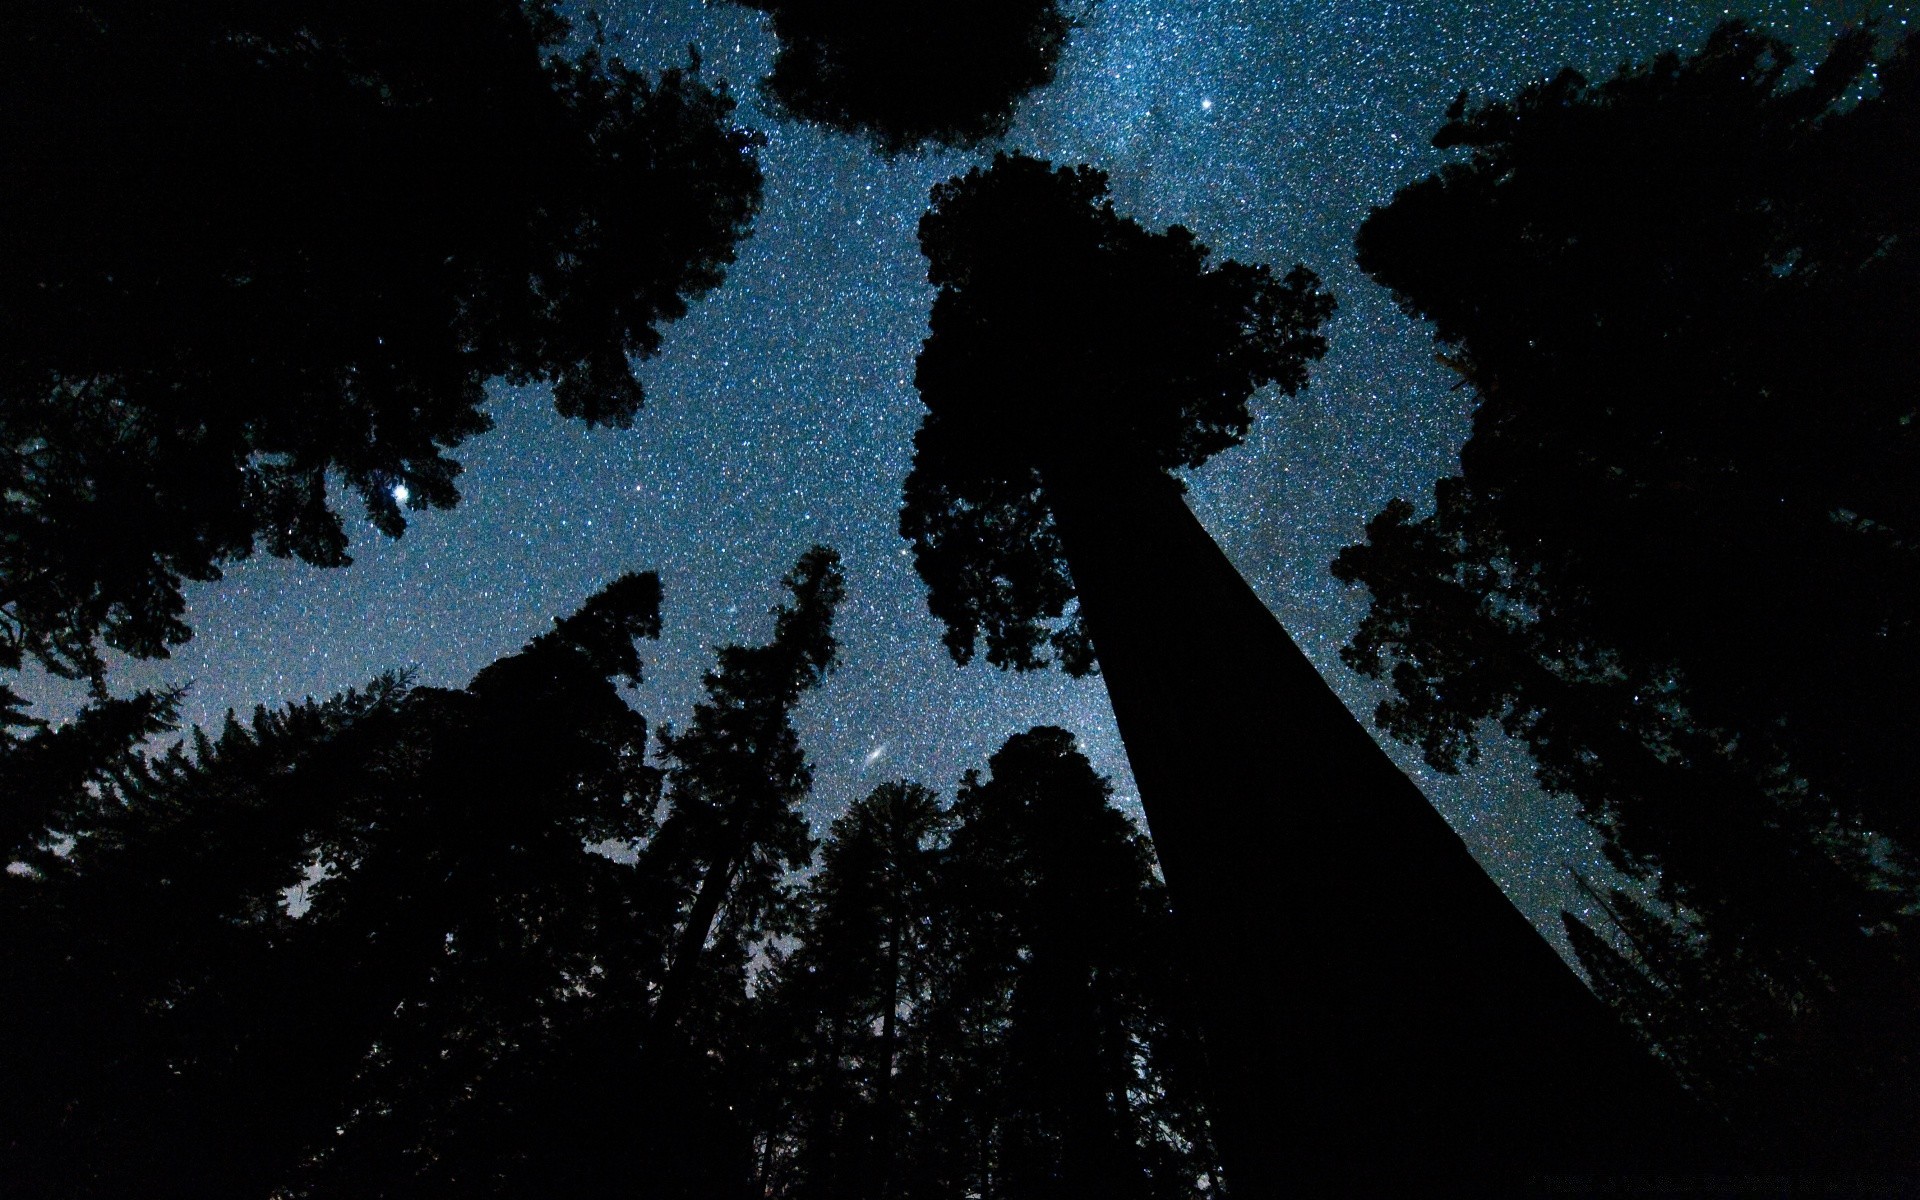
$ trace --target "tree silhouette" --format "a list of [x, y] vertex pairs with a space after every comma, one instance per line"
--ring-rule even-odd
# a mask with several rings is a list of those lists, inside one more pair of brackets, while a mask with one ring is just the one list
[[662, 734], [673, 807], [645, 860], [663, 878], [681, 882], [685, 901], [668, 973], [652, 1016], [655, 1027], [667, 1031], [681, 1020], [710, 940], [751, 941], [785, 918], [786, 898], [782, 886], [789, 872], [809, 865], [815, 845], [799, 807], [811, 787], [811, 772], [790, 717], [802, 694], [818, 685], [835, 663], [838, 648], [831, 631], [834, 612], [845, 593], [836, 553], [815, 546], [782, 582], [793, 594], [793, 605], [776, 608], [774, 640], [760, 647], [727, 646], [719, 651], [717, 668], [706, 676], [707, 701], [697, 704], [687, 730]]
[[173, 728], [179, 694], [142, 692], [125, 698], [99, 696], [59, 727], [28, 714], [28, 706], [12, 689], [0, 684], [0, 851], [25, 862], [44, 852], [49, 837], [61, 837], [90, 805], [95, 789], [111, 785], [137, 766], [137, 749], [147, 740]]
[[949, 813], [926, 788], [885, 784], [836, 821], [820, 872], [807, 887], [798, 944], [755, 1003], [765, 1029], [761, 1181], [767, 1194], [782, 1197], [891, 1197], [930, 1200], [961, 1195], [1190, 1197], [1218, 1185], [1183, 979], [1176, 965], [1171, 915], [1144, 840], [1110, 804], [1110, 790], [1061, 729], [1040, 728], [1014, 737], [992, 758], [990, 780], [970, 771]]
[[[509, 1182], [524, 1142], [473, 1146], [515, 1128], [525, 1096], [514, 1076], [603, 999], [596, 981], [634, 973], [631, 868], [585, 850], [586, 843], [644, 836], [659, 793], [660, 772], [645, 762], [647, 723], [624, 703], [609, 676], [639, 674], [630, 639], [658, 635], [658, 584], [652, 576], [624, 576], [520, 653], [489, 666], [466, 690], [408, 689], [391, 680], [328, 702], [266, 713], [120, 774], [68, 828], [70, 851], [40, 853], [7, 877], [7, 1050], [11, 1064], [4, 1174], [10, 1195], [263, 1195], [298, 1182], [307, 1194], [383, 1194], [401, 1178], [422, 1192]], [[304, 912], [288, 906], [287, 888], [304, 885]]]
[[1185, 980], [1176, 966], [1171, 916], [1146, 841], [1109, 802], [1112, 791], [1062, 729], [1041, 727], [1013, 737], [990, 759], [990, 779], [971, 771], [959, 791], [945, 882], [950, 914], [949, 977], [926, 1022], [953, 1052], [928, 1057], [958, 1064], [968, 1040], [988, 1048], [974, 1057], [978, 1124], [972, 1132], [983, 1146], [987, 1172], [973, 1185], [1011, 1198], [1079, 1195], [1127, 1198], [1193, 1197], [1217, 1171], [1198, 1094], [1198, 1041], [1186, 1024]]
[[[398, 719], [401, 690], [385, 687], [257, 718], [251, 731], [234, 721], [218, 739], [200, 737], [192, 757], [180, 748], [100, 796], [96, 811], [68, 814], [69, 852], [37, 854], [6, 876], [6, 1037], [10, 1085], [0, 1177], [10, 1195], [261, 1194], [289, 1167], [358, 1056], [332, 1061], [345, 1016], [288, 1035], [314, 1009], [290, 992], [273, 944], [283, 924], [280, 890], [300, 880], [311, 781], [330, 796], [352, 796], [365, 771], [290, 776], [292, 761], [323, 746], [342, 745], [336, 763], [373, 762], [367, 743], [382, 744]], [[205, 1153], [225, 1134], [223, 1154]]]
[[1378, 722], [1448, 771], [1475, 758], [1481, 724], [1494, 719], [1530, 748], [1545, 787], [1577, 796], [1617, 866], [1658, 884], [1653, 898], [1675, 925], [1616, 897], [1603, 924], [1642, 977], [1634, 983], [1591, 937], [1575, 940], [1598, 979], [1699, 1085], [1767, 1127], [1767, 1139], [1845, 1164], [1917, 1144], [1920, 1053], [1910, 1016], [1920, 991], [1911, 951], [1920, 885], [1920, 810], [1907, 799], [1905, 742], [1920, 714], [1907, 681], [1920, 661], [1920, 564], [1911, 539], [1920, 522], [1920, 445], [1912, 425], [1916, 346], [1905, 330], [1920, 283], [1915, 165], [1920, 148], [1920, 40], [1909, 34], [1876, 68], [1877, 90], [1861, 96], [1875, 38], [1854, 29], [1804, 78], [1784, 44], [1732, 22], [1689, 58], [1670, 52], [1595, 85], [1571, 71], [1474, 110], [1457, 100], [1434, 143], [1466, 154], [1373, 213], [1357, 238], [1360, 264], [1433, 328], [1477, 409], [1457, 476], [1440, 482], [1430, 516], [1396, 499], [1334, 563], [1335, 575], [1372, 591], [1372, 608], [1344, 658], [1395, 687]]
[[1206, 1018], [1220, 1137], [1231, 1177], [1257, 1195], [1295, 1183], [1339, 1193], [1420, 1182], [1491, 1187], [1535, 1169], [1658, 1157], [1680, 1122], [1672, 1096], [1585, 989], [1500, 893], [1422, 796], [1371, 741], [1186, 509], [1168, 469], [1198, 465], [1245, 434], [1251, 394], [1268, 383], [1291, 395], [1325, 344], [1316, 331], [1333, 306], [1304, 267], [1278, 280], [1265, 267], [1206, 263], [1206, 251], [1182, 228], [1155, 235], [1113, 213], [1100, 173], [1008, 157], [937, 188], [920, 233], [938, 292], [916, 379], [927, 406], [900, 520], [955, 659], [964, 663], [983, 639], [990, 662], [1021, 669], [1044, 665], [1049, 648], [1067, 670], [1086, 670], [1097, 652], [1154, 836]]
[[891, 155], [931, 141], [962, 148], [1005, 135], [1020, 97], [1050, 82], [1072, 23], [1055, 0], [984, 0], [974, 4], [818, 3], [813, 0], [735, 0], [767, 14], [781, 47], [763, 89], [775, 107], [789, 115], [867, 137], [881, 151]]
[[964, 664], [983, 640], [990, 663], [1022, 670], [1048, 665], [1048, 649], [1075, 675], [1094, 666], [1083, 623], [1063, 616], [1074, 591], [1050, 492], [1110, 463], [1156, 472], [1196, 466], [1242, 439], [1250, 425], [1249, 397], [1267, 383], [1290, 395], [1306, 384], [1306, 364], [1325, 352], [1318, 328], [1334, 307], [1304, 266], [1277, 281], [1267, 268], [1228, 262], [1207, 266], [1208, 251], [1180, 226], [1157, 236], [1112, 212], [1104, 174], [1087, 167], [1056, 171], [1031, 157], [999, 155], [992, 166], [938, 186], [920, 231], [931, 282], [941, 287], [915, 377], [928, 411], [918, 434], [900, 522], [952, 655]]
[[914, 1135], [916, 1109], [932, 1098], [901, 1087], [917, 1075], [909, 1057], [922, 1054], [912, 1025], [943, 967], [940, 942], [947, 920], [940, 888], [942, 845], [950, 820], [933, 793], [917, 785], [889, 782], [851, 806], [835, 821], [822, 853], [822, 866], [801, 897], [803, 913], [796, 932], [799, 942], [756, 1007], [765, 1026], [767, 1101], [757, 1117], [765, 1141], [760, 1175], [773, 1196], [861, 1199], [902, 1195], [904, 1141]]
[[0, 22], [0, 494], [0, 668], [35, 659], [60, 675], [96, 674], [101, 644], [145, 657], [186, 639], [181, 581], [210, 579], [257, 547], [324, 566], [346, 563], [347, 537], [328, 497], [330, 475], [360, 495], [375, 525], [398, 536], [406, 508], [452, 506], [458, 465], [446, 452], [490, 424], [480, 407], [484, 380], [551, 381], [560, 412], [595, 424], [628, 425], [643, 399], [627, 360], [658, 351], [661, 327], [719, 282], [760, 201], [754, 136], [729, 124], [732, 102], [687, 70], [646, 78], [592, 46], [562, 56], [569, 29], [548, 0], [264, 6], [23, 0]]
[[646, 1172], [648, 1195], [708, 1198], [747, 1194], [750, 1174], [747, 1081], [739, 1066], [750, 1058], [749, 965], [773, 939], [790, 934], [796, 915], [788, 875], [810, 864], [815, 843], [800, 807], [811, 788], [811, 769], [790, 718], [801, 697], [821, 683], [837, 657], [832, 621], [845, 590], [838, 555], [814, 546], [783, 580], [792, 601], [774, 609], [774, 637], [762, 646], [722, 646], [688, 726], [659, 735], [667, 768], [667, 812], [639, 852], [632, 888], [641, 919], [633, 931], [641, 964], [620, 1005], [606, 1007], [572, 1042], [544, 1081], [538, 1179], [551, 1191], [582, 1193], [623, 1186], [636, 1161]]

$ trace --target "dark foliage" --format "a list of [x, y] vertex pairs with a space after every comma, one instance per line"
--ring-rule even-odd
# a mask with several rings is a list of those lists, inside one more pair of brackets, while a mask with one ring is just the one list
[[266, 712], [122, 772], [53, 825], [73, 840], [69, 852], [37, 851], [7, 876], [6, 1048], [10, 1062], [4, 1174], [9, 1195], [263, 1195], [296, 1182], [314, 1195], [491, 1191], [524, 1174], [525, 1142], [504, 1135], [530, 1119], [524, 1074], [606, 997], [606, 981], [636, 975], [632, 869], [585, 850], [587, 843], [640, 838], [651, 829], [661, 773], [645, 761], [647, 728], [607, 677], [636, 666], [598, 635], [610, 625], [648, 637], [658, 631], [657, 585], [652, 576], [626, 576], [588, 602], [592, 637], [577, 616], [482, 672], [467, 690], [409, 689], [391, 679], [331, 701]]
[[983, 638], [990, 663], [1023, 671], [1046, 666], [1048, 650], [1072, 674], [1094, 666], [1083, 628], [1067, 611], [1074, 594], [1046, 493], [1049, 475], [1144, 461], [1157, 469], [1195, 467], [1243, 438], [1250, 424], [1249, 398], [1269, 383], [1290, 396], [1306, 384], [1306, 364], [1326, 350], [1316, 330], [1334, 308], [1310, 271], [1298, 266], [1279, 280], [1265, 266], [1207, 262], [1209, 251], [1178, 225], [1158, 235], [1114, 213], [1102, 173], [1087, 167], [1057, 169], [1032, 158], [1001, 155], [991, 165], [937, 186], [919, 231], [931, 282], [939, 287], [915, 379], [928, 410], [918, 434], [900, 520], [951, 654], [964, 664]]
[[[1145, 839], [1109, 803], [1111, 791], [1062, 729], [1042, 727], [1011, 738], [990, 760], [990, 779], [971, 772], [957, 795], [948, 884], [955, 912], [950, 935], [951, 974], [927, 1022], [946, 1050], [929, 1056], [936, 1065], [958, 1073], [956, 1091], [975, 1100], [939, 1118], [963, 1122], [979, 1154], [973, 1188], [989, 1181], [1008, 1198], [1079, 1195], [1133, 1198], [1192, 1196], [1217, 1172], [1198, 1095], [1199, 1043], [1174, 953], [1172, 918]], [[968, 1052], [985, 1056], [986, 1070], [962, 1068]]]
[[[383, 742], [398, 719], [402, 691], [389, 683], [362, 694], [258, 717], [251, 731], [234, 722], [219, 739], [200, 738], [195, 756], [177, 748], [138, 778], [107, 793], [97, 811], [68, 813], [62, 824], [76, 831], [69, 855], [39, 854], [6, 876], [5, 1048], [8, 1080], [0, 1180], [9, 1194], [27, 1196], [170, 1196], [259, 1194], [291, 1164], [359, 1057], [346, 1043], [368, 1014], [310, 1003], [272, 953], [287, 927], [280, 891], [302, 879], [304, 829], [316, 796], [346, 797], [373, 767], [342, 770], [357, 754]], [[318, 748], [339, 751], [330, 771], [294, 773], [293, 762]]]
[[[1920, 40], [1909, 34], [1863, 84], [1875, 47], [1870, 32], [1848, 32], [1805, 78], [1782, 43], [1729, 23], [1694, 57], [1666, 54], [1597, 85], [1568, 70], [1504, 103], [1454, 106], [1434, 143], [1466, 154], [1373, 213], [1357, 238], [1360, 265], [1428, 320], [1477, 407], [1458, 476], [1440, 482], [1431, 516], [1395, 500], [1334, 563], [1335, 576], [1370, 588], [1373, 604], [1345, 660], [1396, 688], [1378, 722], [1447, 771], [1473, 760], [1482, 723], [1495, 720], [1530, 747], [1545, 787], [1577, 796], [1620, 867], [1658, 881], [1659, 899], [1683, 924], [1660, 933], [1616, 897], [1614, 931], [1644, 981], [1631, 984], [1591, 937], [1579, 943], [1603, 987], [1704, 1087], [1809, 1126], [1825, 1154], [1871, 1154], [1914, 1141], [1920, 1060], [1911, 1017], [1920, 989], [1912, 962], [1920, 822], [1907, 779], [1920, 641], [1920, 430], [1916, 430], [1914, 306], [1920, 283]], [[1713, 1022], [1740, 1029], [1746, 1052], [1732, 1054]]]
[[55, 727], [27, 713], [27, 705], [8, 688], [0, 684], [0, 854], [31, 856], [44, 848], [48, 837], [58, 838], [95, 789], [110, 786], [138, 768], [137, 750], [146, 740], [172, 729], [178, 701], [177, 693], [140, 693], [128, 698], [97, 697], [70, 720]]
[[815, 843], [799, 807], [811, 788], [811, 769], [790, 718], [801, 696], [821, 682], [838, 657], [831, 624], [845, 588], [836, 552], [816, 546], [783, 581], [793, 595], [793, 604], [776, 609], [774, 640], [760, 647], [727, 646], [719, 651], [717, 669], [706, 677], [707, 700], [696, 705], [688, 729], [662, 733], [663, 752], [669, 764], [672, 810], [642, 863], [686, 898], [672, 966], [653, 1017], [664, 1028], [682, 1019], [702, 957], [712, 939], [744, 947], [787, 926], [787, 874], [810, 864]]
[[1011, 738], [991, 761], [991, 779], [970, 772], [950, 813], [941, 813], [931, 792], [909, 785], [884, 785], [837, 822], [822, 872], [809, 888], [801, 946], [783, 963], [761, 1016], [773, 1032], [763, 1160], [770, 1194], [785, 1197], [894, 1197], [927, 1200], [974, 1194], [1010, 1197], [1193, 1197], [1219, 1186], [1205, 1113], [1197, 1095], [1199, 1049], [1183, 979], [1175, 966], [1171, 916], [1145, 841], [1109, 803], [1110, 791], [1062, 729], [1040, 728]]
[[[767, 645], [724, 647], [687, 729], [663, 736], [668, 771], [647, 763], [647, 723], [620, 698], [614, 676], [639, 677], [632, 638], [658, 636], [660, 591], [653, 575], [627, 575], [461, 689], [410, 688], [400, 681], [256, 716], [140, 761], [107, 720], [89, 787], [65, 789], [57, 817], [0, 882], [7, 918], [0, 944], [0, 1057], [10, 1083], [0, 1104], [0, 1181], [8, 1195], [98, 1197], [807, 1196], [1195, 1196], [1217, 1185], [1205, 1115], [1194, 1093], [1199, 1047], [1173, 956], [1170, 915], [1147, 850], [1066, 732], [1041, 728], [1008, 741], [986, 781], [970, 773], [952, 812], [913, 785], [885, 785], [836, 822], [820, 875], [800, 885], [814, 846], [799, 808], [810, 782], [790, 712], [834, 663], [831, 622], [844, 588], [834, 553], [817, 548], [799, 560]], [[29, 738], [0, 762], [38, 761]]]
[[643, 400], [628, 359], [657, 351], [661, 327], [719, 282], [760, 201], [754, 136], [730, 125], [731, 101], [685, 70], [647, 79], [591, 46], [567, 58], [558, 52], [569, 31], [548, 0], [247, 5], [111, 0], [21, 0], [0, 14], [0, 631], [0, 667], [34, 658], [60, 674], [94, 673], [101, 644], [147, 657], [187, 638], [180, 588], [260, 546], [319, 565], [345, 564], [347, 539], [328, 497], [330, 476], [362, 496], [371, 521], [391, 536], [404, 530], [403, 506], [448, 508], [458, 500], [450, 448], [488, 427], [480, 385], [489, 378], [552, 382], [559, 411], [595, 424], [628, 425]]
[[781, 47], [763, 88], [775, 107], [792, 116], [865, 136], [888, 155], [930, 142], [969, 147], [1006, 134], [1019, 98], [1051, 81], [1071, 24], [1055, 0], [978, 0], [974, 3], [889, 3], [884, 0], [736, 0], [767, 14]]
[[952, 915], [941, 888], [942, 851], [951, 822], [933, 793], [917, 785], [890, 782], [848, 808], [835, 822], [823, 849], [821, 869], [802, 894], [797, 947], [782, 961], [758, 1007], [763, 1079], [754, 1113], [761, 1145], [759, 1174], [771, 1196], [868, 1200], [907, 1196], [904, 1167], [926, 1115], [919, 1106], [932, 1100], [913, 1085], [928, 1074], [926, 1039], [920, 1036], [920, 1018], [943, 970], [942, 941]]
[[801, 809], [811, 788], [811, 770], [792, 724], [793, 708], [828, 674], [838, 653], [831, 625], [845, 588], [836, 553], [815, 546], [783, 581], [792, 599], [774, 610], [774, 637], [763, 646], [723, 646], [687, 728], [660, 734], [666, 770], [666, 810], [656, 831], [638, 848], [628, 887], [637, 918], [622, 934], [637, 968], [605, 979], [607, 1002], [563, 1038], [557, 1054], [524, 1081], [528, 1117], [498, 1140], [528, 1147], [527, 1194], [620, 1194], [637, 1187], [646, 1196], [712, 1200], [750, 1195], [749, 1067], [755, 1061], [750, 1007], [751, 963], [795, 927], [791, 873], [809, 866], [815, 844]]

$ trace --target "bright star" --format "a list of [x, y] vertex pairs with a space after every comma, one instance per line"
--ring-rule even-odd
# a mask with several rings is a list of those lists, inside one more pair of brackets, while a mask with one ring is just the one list
[[1200, 107], [1203, 112], [1210, 112], [1213, 107], [1214, 103], [1210, 98], [1203, 98], [1200, 103]]
[[404, 483], [397, 483], [391, 488], [391, 493], [396, 503], [403, 506], [407, 504], [410, 498], [410, 491]]

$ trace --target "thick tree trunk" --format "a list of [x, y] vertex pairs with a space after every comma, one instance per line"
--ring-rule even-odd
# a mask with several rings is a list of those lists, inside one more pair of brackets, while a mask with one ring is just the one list
[[1203, 1012], [1216, 1094], [1216, 1126], [1236, 1196], [1492, 1194], [1527, 1189], [1529, 1176], [1677, 1167], [1689, 1157], [1693, 1109], [1492, 882], [1461, 841], [1338, 699], [1157, 471], [1106, 464], [1049, 469], [1044, 480], [1170, 892]]

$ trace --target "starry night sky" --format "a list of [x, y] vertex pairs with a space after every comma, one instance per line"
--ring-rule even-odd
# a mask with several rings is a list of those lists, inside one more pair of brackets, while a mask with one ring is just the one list
[[[684, 718], [715, 643], [763, 640], [780, 575], [815, 541], [844, 555], [850, 594], [840, 618], [843, 667], [802, 709], [802, 732], [816, 765], [815, 825], [885, 778], [909, 776], [947, 793], [1010, 734], [1044, 722], [1072, 729], [1130, 807], [1132, 783], [1101, 683], [951, 664], [895, 523], [920, 405], [910, 380], [931, 297], [914, 232], [931, 186], [992, 154], [934, 153], [883, 160], [853, 138], [773, 121], [756, 105], [755, 86], [774, 53], [757, 12], [696, 0], [615, 0], [602, 6], [609, 42], [635, 66], [676, 65], [697, 44], [707, 80], [730, 82], [742, 123], [765, 131], [766, 205], [726, 284], [668, 330], [665, 353], [641, 368], [648, 404], [631, 431], [592, 431], [557, 418], [544, 389], [491, 388], [495, 430], [461, 449], [463, 503], [451, 513], [418, 513], [405, 539], [391, 543], [361, 522], [350, 568], [331, 572], [262, 557], [188, 592], [194, 640], [165, 662], [115, 665], [115, 691], [192, 680], [185, 715], [194, 722], [357, 685], [385, 669], [411, 666], [419, 683], [458, 685], [625, 569], [661, 573], [666, 627], [635, 702], [653, 720]], [[1303, 397], [1261, 404], [1252, 437], [1193, 475], [1190, 503], [1231, 558], [1356, 712], [1369, 713], [1377, 697], [1336, 658], [1365, 603], [1327, 576], [1327, 561], [1391, 495], [1427, 500], [1466, 432], [1466, 399], [1434, 361], [1428, 335], [1351, 265], [1351, 238], [1369, 208], [1442, 161], [1427, 142], [1456, 91], [1493, 98], [1569, 63], [1595, 76], [1668, 47], [1693, 48], [1722, 17], [1739, 14], [1815, 56], [1842, 20], [1878, 15], [1889, 32], [1905, 27], [1911, 3], [1583, 3], [1536, 0], [1100, 0], [1072, 36], [1056, 82], [1024, 103], [1008, 146], [1062, 163], [1087, 162], [1110, 172], [1117, 208], [1153, 228], [1184, 223], [1222, 256], [1316, 269], [1340, 301], [1329, 352]], [[1566, 803], [1539, 794], [1519, 753], [1497, 748], [1471, 778], [1440, 778], [1392, 748], [1523, 910], [1558, 941], [1558, 909], [1574, 906], [1564, 867], [1596, 868], [1597, 844]]]

